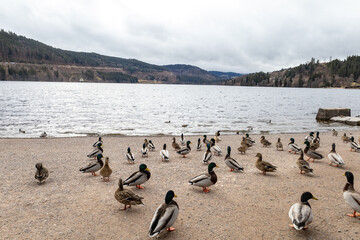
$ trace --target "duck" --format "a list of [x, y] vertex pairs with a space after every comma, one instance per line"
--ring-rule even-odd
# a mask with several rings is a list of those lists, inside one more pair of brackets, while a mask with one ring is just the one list
[[162, 161], [169, 161], [169, 153], [167, 149], [166, 151], [166, 147], [167, 147], [165, 143], [163, 146], [163, 150], [160, 151], [160, 155], [162, 159]]
[[324, 158], [322, 154], [319, 153], [314, 150], [311, 150], [310, 147], [310, 143], [307, 141], [305, 141], [306, 146], [304, 150], [305, 154], [305, 155], [309, 157], [307, 160], [308, 162], [311, 159], [313, 159], [312, 163], [313, 161], [314, 163], [315, 159], [320, 159]]
[[360, 193], [354, 190], [354, 177], [352, 173], [353, 172], [346, 171], [344, 175], [347, 179], [347, 183], [345, 185], [343, 189], [343, 196], [345, 200], [345, 201], [353, 210], [354, 211], [353, 214], [347, 214], [348, 216], [353, 217], [360, 216]]
[[144, 158], [148, 157], [148, 149], [145, 143], [144, 142], [141, 150], [142, 156]]
[[174, 192], [175, 191], [169, 190], [166, 194], [165, 198], [165, 202], [160, 205], [155, 212], [149, 227], [148, 236], [152, 238], [158, 235], [165, 230], [169, 231], [175, 231], [175, 228], [171, 226], [175, 223], [179, 213], [179, 207], [176, 201], [173, 200], [174, 197], [177, 197]]
[[93, 176], [97, 176], [96, 173], [98, 171], [102, 168], [104, 164], [102, 160], [103, 155], [102, 154], [98, 154], [97, 156], [97, 160], [96, 162], [92, 162], [90, 163], [86, 166], [78, 170], [81, 171], [83, 173], [87, 173], [91, 172]]
[[185, 146], [186, 142], [184, 138], [184, 136], [185, 135], [181, 134], [180, 139], [180, 144], [183, 146]]
[[310, 143], [314, 138], [313, 134], [314, 136], [314, 132], [310, 132], [304, 139], [304, 141], [308, 141]]
[[143, 205], [142, 199], [144, 198], [142, 197], [141, 197], [136, 194], [132, 191], [128, 189], [124, 189], [122, 180], [120, 177], [118, 184], [118, 188], [115, 192], [114, 195], [115, 199], [120, 203], [125, 205], [124, 208], [119, 209], [122, 210], [126, 210], [127, 208], [127, 206], [129, 206], [128, 208], [131, 208], [131, 205]]
[[280, 148], [282, 152], [283, 150], [283, 143], [282, 145], [281, 140], [279, 137], [278, 140], [276, 144], [276, 148], [279, 152]]
[[330, 161], [329, 165], [336, 164], [337, 167], [345, 165], [344, 164], [344, 162], [342, 158], [339, 153], [336, 152], [335, 147], [335, 143], [332, 144], [332, 149], [328, 155], [328, 157], [330, 160]]
[[148, 145], [149, 150], [151, 151], [155, 151], [155, 146], [152, 141], [153, 140], [149, 140]]
[[177, 143], [176, 144], [176, 140], [174, 136], [173, 138], [172, 147], [177, 151], [181, 149], [180, 145]]
[[102, 167], [100, 171], [100, 175], [103, 177], [103, 181], [104, 181], [108, 182], [110, 179], [110, 175], [112, 174], [112, 170], [109, 165], [109, 157], [105, 157], [105, 163], [103, 167]]
[[215, 133], [215, 137], [214, 138], [216, 142], [220, 142], [221, 141], [220, 134], [220, 130], [219, 130]]
[[215, 140], [213, 137], [210, 141], [210, 143], [211, 147], [214, 152], [215, 157], [216, 156], [220, 156], [222, 153], [222, 152], [221, 148], [217, 145], [216, 146]]
[[261, 136], [260, 141], [260, 142], [263, 146], [264, 147], [270, 146], [271, 145], [271, 141], [270, 143], [266, 138], [265, 140], [265, 136]]
[[224, 161], [226, 165], [230, 168], [230, 171], [235, 171], [233, 170], [242, 171], [245, 169], [242, 167], [241, 167], [239, 163], [229, 155], [231, 155], [231, 148], [229, 145], [227, 148], [227, 155], [225, 157]]
[[208, 187], [215, 184], [217, 181], [217, 176], [213, 169], [216, 167], [219, 167], [213, 162], [211, 162], [208, 166], [208, 173], [204, 173], [193, 178], [189, 180], [189, 184], [192, 185], [202, 187], [204, 192], [206, 192], [206, 193], [210, 191], [211, 190], [206, 187]]
[[303, 151], [302, 150], [295, 142], [294, 138], [290, 138], [290, 141], [288, 145], [289, 151], [289, 153], [293, 153], [295, 154], [301, 152], [299, 151]]
[[315, 137], [314, 138], [311, 142], [310, 144], [310, 148], [311, 150], [315, 150], [320, 147], [320, 143], [319, 132], [317, 132], [317, 136]]
[[266, 175], [266, 172], [273, 172], [277, 170], [277, 167], [268, 162], [262, 160], [262, 155], [261, 153], [257, 153], [256, 156], [258, 158], [255, 164], [256, 168], [263, 172], [260, 174]]
[[206, 145], [210, 143], [211, 142], [207, 139], [207, 135], [203, 135], [203, 143]]
[[128, 163], [133, 164], [135, 163], [135, 158], [132, 152], [131, 153], [131, 148], [129, 147], [128, 146], [126, 156]]
[[242, 142], [241, 140], [241, 145], [238, 149], [238, 150], [241, 154], [245, 154], [247, 150], [248, 147], [246, 143], [245, 137], [244, 136]]
[[332, 136], [338, 136], [338, 132], [334, 129], [332, 129]]
[[99, 136], [98, 141], [96, 141], [93, 145], [94, 148], [97, 148], [97, 146], [100, 142], [102, 146], [103, 142], [101, 136], [100, 138]]
[[346, 134], [345, 132], [344, 135], [342, 137], [343, 142], [347, 142], [346, 143], [350, 141], [350, 139]]
[[103, 152], [102, 143], [100, 142], [96, 145], [96, 149], [95, 149], [90, 153], [86, 156], [89, 158], [96, 158], [99, 154], [103, 154]]
[[197, 145], [196, 144], [196, 149], [197, 151], [201, 151], [202, 143], [201, 144], [201, 140], [202, 139], [198, 138]]
[[207, 151], [204, 153], [203, 162], [204, 163], [208, 164], [212, 158], [212, 153], [210, 149], [211, 148], [210, 144], [207, 144]]
[[21, 133], [25, 134], [25, 130], [22, 130], [20, 127], [19, 132], [20, 133]]
[[288, 215], [292, 222], [291, 226], [290, 224], [289, 226], [296, 229], [296, 230], [307, 229], [309, 224], [313, 221], [313, 218], [312, 209], [308, 201], [309, 200], [311, 199], [318, 200], [317, 198], [313, 196], [310, 192], [303, 192], [301, 196], [300, 202], [298, 203], [293, 204], [290, 209]]
[[187, 141], [186, 146], [186, 147], [181, 149], [177, 151], [177, 153], [183, 156], [184, 159], [188, 153], [189, 154], [191, 150], [190, 144], [192, 143], [189, 141]]
[[354, 141], [354, 137], [352, 136], [350, 139], [350, 151], [354, 150], [355, 151], [360, 151], [360, 145], [358, 144]]
[[246, 143], [248, 147], [251, 147], [255, 142], [249, 135], [249, 133], [246, 133], [245, 136]]
[[36, 163], [35, 167], [36, 167], [35, 179], [39, 181], [40, 184], [44, 182], [45, 182], [45, 181], [49, 176], [49, 172], [47, 168], [43, 167], [42, 163]]
[[42, 132], [44, 133], [40, 134], [40, 138], [46, 138], [47, 137], [47, 133], [46, 132]]
[[147, 139], [144, 139], [144, 143], [147, 148], [148, 148], [148, 145], [149, 143]]
[[139, 189], [142, 189], [145, 188], [140, 185], [142, 184], [149, 180], [151, 176], [150, 169], [148, 169], [146, 164], [140, 164], [139, 167], [139, 171], [137, 171], [132, 174], [125, 180], [123, 184], [126, 186], [135, 186]]
[[313, 173], [313, 169], [310, 166], [308, 162], [304, 160], [303, 156], [304, 156], [302, 149], [300, 149], [300, 155], [297, 161], [297, 164], [300, 170], [300, 174], [307, 173]]

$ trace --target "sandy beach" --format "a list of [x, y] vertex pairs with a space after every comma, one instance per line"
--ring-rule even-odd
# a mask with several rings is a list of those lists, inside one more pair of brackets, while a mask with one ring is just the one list
[[[337, 138], [329, 132], [320, 134], [321, 144], [318, 150], [325, 158], [310, 165], [315, 170], [313, 175], [301, 175], [296, 164], [299, 155], [288, 154], [286, 146], [292, 136], [297, 144], [304, 148], [303, 140], [306, 134], [284, 134], [264, 135], [273, 144], [268, 148], [262, 147], [259, 141], [261, 135], [251, 135], [256, 142], [243, 156], [237, 150], [241, 140], [241, 135], [222, 135], [219, 144], [224, 154], [212, 159], [220, 167], [215, 169], [218, 180], [209, 193], [204, 193], [201, 188], [188, 185], [188, 179], [207, 171], [207, 166], [201, 162], [206, 147], [199, 151], [195, 150], [197, 136], [184, 137], [192, 142], [192, 151], [186, 158], [182, 158], [171, 148], [171, 136], [149, 137], [156, 146], [156, 152], [150, 152], [148, 158], [141, 158], [140, 150], [145, 137], [104, 137], [104, 156], [108, 156], [113, 173], [109, 182], [103, 182], [100, 176], [80, 173], [79, 169], [90, 162], [85, 156], [92, 151], [92, 144], [98, 139], [94, 137], [78, 138], [22, 139], [0, 139], [0, 159], [2, 166], [0, 200], [0, 239], [147, 239], [148, 228], [156, 208], [163, 202], [166, 192], [171, 189], [177, 196], [176, 200], [180, 208], [179, 216], [174, 225], [176, 231], [163, 234], [160, 239], [353, 239], [360, 239], [360, 218], [350, 218], [345, 215], [353, 212], [343, 199], [342, 190], [347, 180], [342, 174], [347, 170], [353, 172], [355, 179], [355, 189], [360, 191], [360, 153], [350, 152], [348, 143], [343, 143], [341, 139], [342, 131]], [[125, 179], [138, 169], [139, 163], [145, 163], [151, 171], [151, 179], [143, 185], [145, 189], [130, 188], [137, 194], [143, 197], [145, 206], [135, 206], [125, 211], [119, 211], [123, 206], [113, 198], [119, 178]], [[307, 231], [297, 231], [289, 227], [290, 221], [288, 214], [290, 206], [299, 200], [303, 191], [310, 191], [319, 201], [310, 200], [315, 218]], [[263, 159], [277, 166], [279, 171], [262, 176], [255, 167], [255, 155], [259, 152], [263, 154]], [[230, 172], [224, 161], [226, 146], [232, 146], [232, 156], [245, 168], [243, 172]], [[341, 168], [329, 166], [327, 155], [331, 148], [331, 143], [336, 143], [336, 150], [343, 158], [346, 165]], [[50, 170], [50, 178], [43, 184], [39, 185], [34, 178], [36, 162], [42, 162], [44, 166]], [[162, 162], [159, 153], [164, 143], [167, 143], [170, 154], [170, 162]], [[127, 147], [131, 147], [136, 157], [136, 165], [128, 164], [125, 156]], [[275, 144], [279, 136], [285, 147], [283, 152], [276, 151]], [[358, 140], [360, 131], [348, 131], [347, 135], [351, 134]]]

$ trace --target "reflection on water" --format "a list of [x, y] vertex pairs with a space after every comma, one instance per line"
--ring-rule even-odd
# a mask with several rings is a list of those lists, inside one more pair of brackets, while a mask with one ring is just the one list
[[[315, 122], [315, 117], [319, 107], [344, 107], [351, 108], [353, 116], [360, 115], [359, 96], [359, 90], [341, 89], [310, 89], [210, 86], [180, 85], [164, 85], [81, 83], [23, 82], [4, 82], [0, 83], [0, 137], [38, 137], [43, 130], [53, 137], [64, 137], [94, 135], [98, 134], [141, 135], [170, 134], [214, 134], [216, 130], [221, 130], [225, 133], [234, 133], [238, 131], [250, 131], [254, 133], [267, 132], [304, 132], [313, 130], [344, 129], [360, 129], [336, 123], [327, 124]], [[19, 133], [18, 128], [25, 130], [25, 134]]]

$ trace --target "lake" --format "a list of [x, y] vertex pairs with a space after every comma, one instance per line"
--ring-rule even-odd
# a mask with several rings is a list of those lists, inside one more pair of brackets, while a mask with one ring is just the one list
[[[233, 134], [237, 131], [250, 131], [250, 133], [282, 133], [320, 131], [327, 131], [334, 128], [338, 130], [359, 130], [359, 127], [349, 126], [338, 123], [320, 123], [314, 120], [319, 107], [342, 107], [351, 108], [352, 116], [360, 115], [359, 90], [353, 89], [319, 89], [297, 88], [272, 88], [227, 86], [187, 85], [131, 84], [90, 83], [38, 82], [20, 82], [0, 81], [0, 137], [20, 138], [37, 137], [45, 130], [50, 137], [65, 137], [103, 135], [156, 135], [160, 134], [171, 135], [177, 135], [183, 133], [187, 135], [213, 134], [218, 130], [222, 130], [224, 134]], [[26, 130], [25, 134], [18, 132], [19, 128]]]

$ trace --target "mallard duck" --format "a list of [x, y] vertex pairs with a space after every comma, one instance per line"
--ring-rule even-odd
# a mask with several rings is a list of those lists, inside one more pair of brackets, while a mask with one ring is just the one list
[[204, 154], [203, 161], [203, 163], [207, 163], [207, 165], [212, 158], [212, 153], [210, 149], [211, 148], [210, 144], [207, 144], [207, 150]]
[[297, 164], [300, 170], [300, 174], [307, 173], [313, 173], [313, 169], [310, 166], [308, 162], [304, 160], [303, 155], [304, 155], [302, 149], [300, 149], [300, 156], [297, 161]]
[[162, 159], [162, 161], [169, 161], [169, 153], [167, 149], [166, 151], [166, 144], [163, 145], [163, 150], [160, 151], [160, 155]]
[[142, 156], [144, 158], [148, 157], [148, 148], [147, 148], [145, 143], [144, 142], [141, 150]]
[[292, 222], [293, 223], [289, 226], [295, 228], [296, 230], [307, 229], [309, 224], [312, 222], [313, 218], [312, 209], [308, 201], [309, 199], [319, 200], [313, 196], [310, 192], [304, 192], [301, 196], [301, 201], [302, 202], [293, 204], [290, 209], [288, 214], [290, 218]]
[[310, 143], [310, 148], [311, 150], [315, 150], [320, 147], [320, 143], [319, 132], [317, 132], [317, 136], [315, 137], [314, 138]]
[[96, 173], [98, 171], [102, 168], [104, 164], [103, 163], [102, 159], [103, 155], [102, 154], [98, 154], [97, 156], [97, 160], [96, 162], [92, 162], [85, 167], [84, 167], [78, 170], [81, 171], [83, 173], [87, 173], [91, 172], [93, 174], [91, 175], [97, 176]]
[[38, 163], [34, 166], [36, 167], [35, 179], [39, 181], [39, 183], [43, 183], [48, 177], [49, 175], [49, 171], [44, 167], [43, 167], [42, 163]]
[[344, 164], [344, 162], [341, 156], [337, 153], [336, 152], [335, 147], [335, 143], [332, 144], [332, 149], [328, 155], [328, 159], [329, 158], [331, 162], [330, 161], [329, 165], [336, 164], [337, 167], [345, 165]]
[[201, 151], [202, 143], [201, 144], [201, 140], [202, 139], [198, 138], [197, 145], [196, 144], [196, 149], [197, 151]]
[[210, 143], [211, 142], [207, 139], [207, 135], [203, 135], [203, 143], [206, 145]]
[[338, 132], [334, 129], [332, 129], [332, 136], [338, 136]]
[[180, 145], [177, 143], [176, 144], [176, 140], [174, 136], [173, 139], [172, 146], [176, 151], [181, 149]]
[[150, 171], [147, 167], [146, 164], [140, 164], [139, 169], [140, 170], [133, 173], [133, 174], [124, 181], [124, 185], [129, 186], [135, 186], [139, 189], [142, 189], [145, 188], [140, 185], [142, 184], [150, 179], [151, 175]]
[[213, 162], [211, 162], [208, 166], [208, 173], [205, 173], [197, 176], [188, 181], [190, 185], [192, 185], [202, 187], [204, 192], [208, 192], [211, 190], [206, 187], [208, 187], [215, 184], [217, 181], [217, 176], [213, 170], [215, 167], [219, 167]]
[[181, 134], [180, 139], [180, 144], [183, 146], [185, 146], [186, 142], [185, 141], [184, 136], [185, 135]]
[[229, 145], [227, 148], [227, 155], [225, 157], [224, 161], [226, 165], [230, 168], [230, 171], [234, 171], [235, 170], [239, 171], [243, 171], [244, 168], [240, 166], [238, 162], [230, 156], [231, 154], [231, 148]]
[[276, 148], [279, 152], [280, 148], [282, 152], [283, 150], [283, 143], [282, 145], [281, 140], [279, 137], [278, 140], [276, 144]]
[[273, 172], [277, 170], [277, 167], [267, 162], [262, 160], [262, 155], [261, 153], [257, 153], [256, 157], [258, 158], [255, 164], [255, 165], [262, 173], [260, 174], [266, 175], [266, 172]]
[[127, 150], [126, 156], [128, 163], [133, 164], [135, 163], [135, 158], [132, 152], [131, 151], [130, 147], [128, 147]]
[[245, 136], [246, 143], [248, 147], [250, 147], [256, 142], [248, 135], [250, 134], [246, 133]]
[[355, 151], [360, 151], [360, 146], [354, 141], [354, 137], [352, 136], [350, 139], [350, 151], [354, 150]]
[[102, 167], [100, 171], [100, 175], [102, 176], [104, 181], [108, 181], [111, 179], [109, 178], [112, 173], [112, 170], [109, 165], [109, 158], [107, 157], [105, 157], [105, 163], [103, 167]]
[[304, 139], [304, 141], [308, 141], [310, 143], [314, 138], [313, 134], [314, 136], [314, 132], [310, 132]]
[[346, 134], [345, 132], [344, 135], [342, 137], [343, 142], [349, 142], [350, 140], [350, 139]]
[[148, 145], [149, 150], [151, 151], [155, 151], [155, 147], [152, 141], [153, 140], [149, 140]]
[[184, 159], [189, 152], [190, 154], [191, 149], [190, 144], [192, 143], [189, 141], [187, 141], [186, 147], [181, 149], [177, 151], [177, 153], [183, 156]]
[[346, 203], [354, 210], [353, 214], [346, 214], [349, 216], [353, 217], [360, 216], [360, 193], [354, 190], [354, 177], [352, 173], [348, 171], [343, 175], [347, 177], [347, 182], [343, 190], [343, 196], [345, 200]]
[[100, 138], [99, 136], [98, 141], [96, 141], [93, 145], [94, 148], [97, 148], [97, 146], [100, 142], [102, 146], [103, 142], [101, 136]]
[[120, 209], [121, 210], [126, 210], [127, 206], [130, 206], [127, 208], [131, 208], [131, 205], [143, 205], [142, 201], [143, 197], [141, 197], [136, 194], [135, 193], [128, 189], [124, 189], [122, 180], [120, 177], [118, 185], [119, 186], [117, 190], [115, 192], [114, 196], [117, 201], [125, 205], [124, 208]]
[[265, 136], [261, 136], [260, 141], [260, 142], [263, 146], [264, 147], [270, 146], [271, 145], [271, 141], [270, 143], [266, 138], [265, 140]]
[[166, 229], [168, 231], [173, 231], [176, 229], [172, 227], [178, 216], [179, 212], [179, 207], [177, 203], [172, 198], [177, 197], [172, 190], [171, 190], [167, 192], [165, 199], [165, 203], [162, 203], [157, 209], [150, 224], [149, 232], [148, 233], [149, 237], [154, 237], [156, 236]]
[[324, 158], [322, 154], [319, 153], [314, 150], [311, 150], [310, 147], [310, 143], [307, 141], [305, 141], [306, 146], [304, 150], [305, 154], [305, 155], [309, 157], [307, 160], [308, 162], [311, 159], [313, 159], [312, 163], [313, 161], [314, 163], [315, 159], [320, 159]]
[[289, 151], [291, 153], [293, 152], [295, 154], [303, 150], [295, 143], [295, 142], [294, 138], [290, 138], [290, 141], [288, 145]]
[[144, 139], [144, 143], [147, 148], [148, 148], [148, 145], [149, 143], [147, 139]]
[[244, 136], [242, 142], [241, 140], [241, 145], [238, 149], [238, 150], [241, 154], [245, 154], [248, 147], [246, 143], [245, 137]]
[[46, 138], [47, 137], [47, 133], [46, 132], [42, 132], [44, 133], [40, 134], [40, 138]]
[[103, 152], [102, 143], [100, 142], [96, 145], [96, 149], [95, 149], [90, 153], [86, 156], [89, 158], [96, 158], [99, 154], [103, 154]]
[[220, 130], [215, 133], [215, 137], [214, 138], [216, 142], [220, 142], [221, 141], [220, 134]]
[[222, 153], [222, 152], [221, 148], [217, 145], [216, 146], [215, 140], [213, 137], [210, 142], [211, 148], [214, 152], [215, 157], [216, 156], [220, 156]]
[[19, 133], [21, 133], [25, 134], [25, 130], [19, 129]]

